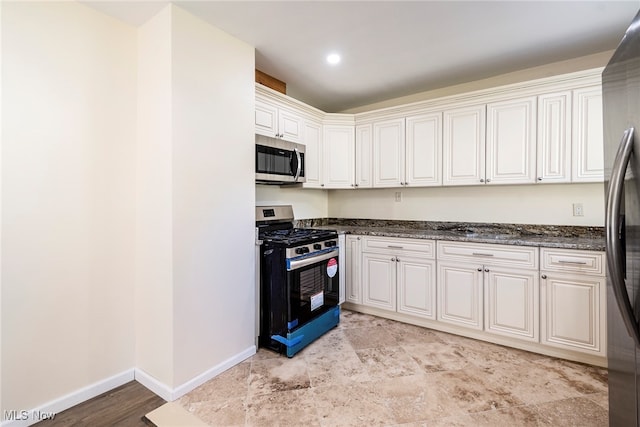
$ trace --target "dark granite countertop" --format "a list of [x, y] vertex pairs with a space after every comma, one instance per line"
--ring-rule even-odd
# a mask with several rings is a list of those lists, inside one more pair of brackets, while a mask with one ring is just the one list
[[441, 222], [421, 221], [378, 220], [321, 218], [296, 221], [296, 227], [310, 227], [336, 230], [340, 233], [376, 236], [484, 243], [555, 248], [605, 251], [605, 234], [604, 227], [592, 227], [545, 225], [481, 223]]

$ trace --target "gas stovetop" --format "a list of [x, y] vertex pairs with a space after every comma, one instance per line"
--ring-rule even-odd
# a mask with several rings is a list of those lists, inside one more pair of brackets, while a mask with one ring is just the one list
[[335, 231], [314, 229], [294, 228], [287, 229], [265, 230], [260, 232], [260, 239], [266, 241], [291, 246], [315, 242], [328, 239], [333, 239], [337, 238], [337, 234]]

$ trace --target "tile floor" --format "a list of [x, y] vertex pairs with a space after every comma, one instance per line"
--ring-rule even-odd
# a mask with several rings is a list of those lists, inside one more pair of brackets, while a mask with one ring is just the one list
[[177, 403], [211, 426], [336, 426], [538, 426], [608, 426], [608, 390], [606, 369], [569, 362], [345, 310], [339, 325], [291, 359], [263, 349], [251, 358], [227, 371], [181, 398]]

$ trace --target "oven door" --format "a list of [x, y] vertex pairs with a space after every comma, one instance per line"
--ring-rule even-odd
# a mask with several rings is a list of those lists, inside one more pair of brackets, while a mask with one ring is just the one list
[[315, 318], [331, 308], [338, 305], [339, 297], [338, 247], [321, 254], [305, 258], [287, 260], [287, 279], [289, 287], [289, 332]]

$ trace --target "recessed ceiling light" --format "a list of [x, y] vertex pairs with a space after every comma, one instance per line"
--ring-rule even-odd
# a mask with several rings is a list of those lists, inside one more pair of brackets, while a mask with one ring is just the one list
[[334, 65], [338, 64], [341, 60], [341, 58], [339, 54], [335, 53], [332, 53], [328, 55], [326, 59], [329, 64]]

